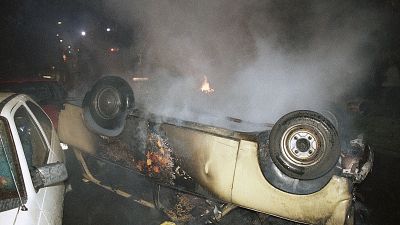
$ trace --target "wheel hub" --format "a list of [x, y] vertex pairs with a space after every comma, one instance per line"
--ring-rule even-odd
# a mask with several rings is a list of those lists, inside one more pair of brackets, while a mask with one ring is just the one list
[[288, 129], [284, 134], [281, 142], [283, 155], [287, 160], [295, 165], [300, 166], [310, 166], [318, 163], [321, 158], [322, 154], [325, 149], [320, 146], [323, 146], [323, 141], [321, 136], [310, 127], [302, 126], [295, 126]]
[[96, 104], [96, 109], [100, 115], [102, 117], [105, 119], [109, 119], [113, 118], [118, 114], [121, 103], [120, 96], [119, 98], [118, 92], [115, 88], [109, 87], [108, 88], [104, 88], [101, 92], [98, 93]]
[[296, 144], [296, 148], [301, 152], [306, 152], [310, 149], [311, 145], [311, 144], [307, 139], [303, 138], [302, 138], [298, 140], [297, 140]]

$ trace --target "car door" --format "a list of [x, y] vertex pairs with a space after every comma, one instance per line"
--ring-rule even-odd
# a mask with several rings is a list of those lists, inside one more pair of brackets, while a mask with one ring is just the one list
[[46, 191], [45, 189], [35, 190], [31, 177], [31, 171], [33, 171], [35, 167], [39, 167], [47, 163], [49, 152], [46, 142], [41, 133], [40, 129], [36, 124], [35, 120], [31, 115], [22, 101], [18, 97], [16, 104], [13, 100], [13, 106], [10, 113], [9, 122], [18, 156], [24, 181], [27, 197], [26, 205], [24, 205], [27, 210], [19, 210], [14, 223], [12, 224], [21, 225], [48, 225], [47, 221], [42, 212], [42, 205]]
[[[40, 107], [31, 101], [27, 100], [26, 105], [32, 114], [37, 120], [38, 125], [42, 128], [42, 134], [47, 141], [49, 151], [49, 155], [47, 163], [64, 162], [64, 153], [62, 152], [58, 136], [52, 123], [50, 119], [43, 111]], [[56, 186], [46, 187], [46, 194], [42, 206], [42, 211], [50, 224], [61, 224], [62, 220], [62, 214], [64, 194], [64, 185], [61, 184]]]
[[[62, 157], [60, 157], [60, 153], [55, 152], [60, 149], [55, 148], [54, 139], [54, 129], [48, 118], [37, 105], [29, 100], [21, 103], [13, 112], [14, 124], [18, 133], [20, 145], [21, 145], [24, 152], [25, 161], [30, 172], [33, 168], [37, 168], [53, 162], [62, 161]], [[27, 208], [31, 211], [39, 210], [40, 212], [37, 224], [61, 224], [62, 208], [63, 197], [64, 189], [64, 185], [58, 185], [37, 190], [33, 188], [33, 184], [31, 178], [30, 181], [26, 182], [27, 189], [30, 190], [28, 194], [28, 204], [32, 209]], [[19, 215], [17, 218], [17, 224], [26, 224]], [[33, 111], [39, 116], [37, 118], [33, 112]]]
[[[0, 223], [3, 225], [14, 224], [19, 213], [22, 209], [21, 205], [27, 204], [27, 192], [25, 188], [24, 182], [18, 156], [13, 141], [10, 129], [6, 118], [0, 116]], [[28, 213], [21, 213], [30, 218], [25, 218], [25, 221], [30, 220], [33, 215], [28, 215]], [[35, 212], [34, 208], [31, 212]]]

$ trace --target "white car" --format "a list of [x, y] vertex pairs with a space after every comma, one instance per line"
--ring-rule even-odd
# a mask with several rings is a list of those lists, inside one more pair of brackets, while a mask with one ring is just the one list
[[62, 224], [63, 203], [65, 187], [64, 182], [68, 177], [64, 162], [64, 154], [61, 149], [58, 136], [49, 118], [37, 104], [28, 96], [9, 93], [0, 93], [0, 225], [28, 225], [32, 224], [39, 225], [45, 225]]

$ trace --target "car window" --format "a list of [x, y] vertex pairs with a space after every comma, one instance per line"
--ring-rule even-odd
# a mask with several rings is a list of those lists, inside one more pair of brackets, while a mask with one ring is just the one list
[[27, 101], [26, 103], [33, 113], [41, 126], [49, 142], [51, 141], [52, 129], [52, 125], [51, 121], [47, 115], [41, 110], [41, 108], [32, 102], [31, 101]]
[[14, 116], [15, 125], [17, 129], [29, 168], [42, 166], [46, 164], [49, 151], [44, 138], [41, 134], [33, 119], [28, 112], [25, 107], [21, 106], [16, 112]]
[[8, 125], [3, 117], [0, 120], [0, 211], [4, 211], [5, 208], [7, 208], [6, 203], [9, 206], [10, 201], [6, 202], [2, 200], [18, 199], [26, 196], [25, 191], [23, 191], [23, 181], [20, 170], [17, 155], [11, 140], [10, 136], [10, 132], [8, 128]]

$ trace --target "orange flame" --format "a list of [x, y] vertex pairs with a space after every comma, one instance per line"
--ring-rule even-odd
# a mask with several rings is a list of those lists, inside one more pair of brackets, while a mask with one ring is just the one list
[[204, 76], [204, 79], [200, 90], [204, 93], [209, 94], [213, 93], [214, 91], [214, 89], [210, 87], [210, 82], [209, 84], [208, 80], [206, 76]]

